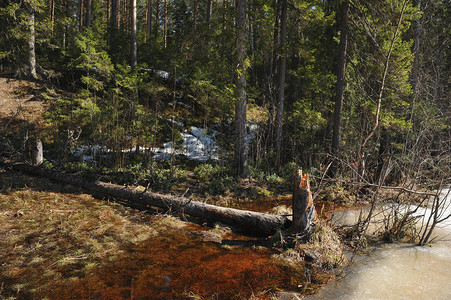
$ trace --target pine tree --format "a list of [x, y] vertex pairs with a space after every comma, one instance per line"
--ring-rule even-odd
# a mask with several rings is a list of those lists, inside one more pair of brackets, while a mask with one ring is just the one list
[[340, 39], [337, 72], [337, 78], [335, 90], [335, 98], [334, 119], [333, 126], [332, 149], [333, 161], [330, 168], [332, 176], [336, 175], [340, 153], [340, 135], [342, 119], [342, 113], [345, 84], [346, 60], [347, 51], [348, 27], [349, 0], [345, 0], [341, 3], [340, 16]]
[[238, 0], [237, 5], [238, 12], [236, 22], [237, 63], [236, 66], [236, 94], [237, 100], [235, 112], [235, 161], [238, 176], [243, 177], [247, 177], [247, 152], [248, 150], [246, 128], [247, 101], [246, 86], [246, 72], [248, 60], [246, 58], [246, 0]]
[[137, 23], [136, 25], [137, 19], [136, 21], [137, 15], [136, 4], [136, 0], [132, 0], [131, 3], [131, 55], [131, 66], [132, 70], [135, 70], [137, 65]]
[[281, 53], [279, 59], [279, 67], [278, 96], [278, 100], [276, 109], [275, 128], [275, 142], [276, 164], [277, 168], [280, 168], [282, 137], [283, 119], [285, 96], [285, 85], [286, 63], [287, 24], [287, 0], [281, 0], [280, 34], [280, 43]]

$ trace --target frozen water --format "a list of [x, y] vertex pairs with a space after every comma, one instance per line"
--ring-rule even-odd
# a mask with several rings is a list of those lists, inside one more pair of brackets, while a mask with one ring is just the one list
[[[421, 247], [413, 245], [399, 244], [389, 244], [376, 249], [367, 257], [363, 256], [357, 257], [357, 263], [351, 266], [346, 276], [332, 282], [323, 288], [318, 295], [313, 296], [309, 299], [441, 299], [451, 299], [450, 269], [451, 265], [451, 243], [450, 239], [451, 229], [451, 220], [447, 219], [443, 224], [442, 228], [437, 228], [434, 235], [445, 238], [429, 247]], [[355, 220], [359, 213], [353, 212], [348, 212], [342, 221], [347, 222]], [[449, 188], [442, 191], [441, 197], [450, 203]], [[425, 209], [416, 213], [419, 215], [430, 214], [430, 209]], [[450, 207], [445, 205], [444, 216], [449, 215], [451, 211]]]

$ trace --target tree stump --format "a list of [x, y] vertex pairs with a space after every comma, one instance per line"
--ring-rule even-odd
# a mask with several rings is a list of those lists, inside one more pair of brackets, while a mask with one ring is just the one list
[[42, 164], [44, 159], [43, 156], [43, 147], [42, 142], [40, 139], [36, 139], [34, 143], [32, 144], [31, 155], [32, 155], [31, 159], [32, 165], [38, 166], [38, 165]]
[[298, 170], [295, 178], [295, 182], [292, 201], [293, 219], [292, 225], [290, 226], [289, 231], [293, 233], [301, 233], [309, 231], [310, 227], [313, 222], [317, 217], [315, 209], [313, 202], [312, 194], [310, 190], [310, 185], [308, 177], [308, 174], [303, 175], [302, 170]]

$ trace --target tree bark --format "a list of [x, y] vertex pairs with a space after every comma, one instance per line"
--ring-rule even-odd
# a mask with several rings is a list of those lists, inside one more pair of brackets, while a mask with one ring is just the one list
[[137, 32], [136, 17], [137, 13], [136, 8], [136, 0], [132, 0], [131, 5], [132, 5], [131, 10], [131, 67], [134, 72], [136, 70], [137, 62], [137, 35], [136, 37]]
[[[421, 22], [421, 18], [417, 18], [415, 26], [414, 43], [413, 51], [414, 59], [412, 66], [411, 79], [411, 83], [412, 89], [414, 93], [414, 97], [417, 97], [418, 76], [419, 66], [420, 43]], [[417, 0], [417, 5], [419, 9], [420, 12], [421, 10], [421, 0]]]
[[362, 179], [365, 171], [364, 164], [366, 148], [368, 141], [372, 138], [376, 131], [379, 125], [379, 119], [381, 108], [383, 92], [385, 91], [385, 81], [388, 73], [388, 69], [391, 55], [396, 41], [398, 37], [398, 33], [402, 22], [403, 16], [408, 0], [404, 0], [404, 1], [397, 24], [385, 61], [384, 66], [381, 83], [378, 95], [377, 103], [376, 112], [374, 119], [374, 125], [370, 132], [363, 141], [360, 147], [359, 152], [359, 174]]
[[210, 25], [212, 10], [212, 0], [207, 0], [206, 18], [206, 21], [208, 25], [209, 27]]
[[38, 78], [37, 77], [36, 68], [36, 63], [35, 42], [35, 12], [33, 7], [30, 8], [29, 23], [29, 27], [28, 48], [28, 62], [29, 76], [34, 79]]
[[338, 61], [337, 77], [335, 93], [335, 98], [334, 119], [333, 126], [332, 149], [333, 160], [330, 170], [331, 175], [335, 177], [338, 167], [338, 158], [340, 150], [340, 134], [342, 119], [343, 98], [344, 94], [345, 84], [346, 64], [347, 46], [348, 26], [348, 22], [349, 0], [345, 0], [341, 6], [341, 16], [339, 52]]
[[111, 24], [113, 35], [114, 36], [116, 31], [118, 27], [118, 0], [111, 0]]
[[89, 28], [91, 23], [91, 9], [92, 5], [91, 0], [87, 0], [86, 9], [86, 28]]
[[159, 16], [160, 10], [160, 0], [156, 0], [156, 4], [155, 21], [155, 29], [154, 34], [157, 35], [160, 27], [160, 20], [159, 22], [160, 14]]
[[107, 24], [110, 24], [111, 14], [111, 9], [110, 11], [111, 3], [110, 5], [111, 1], [112, 0], [107, 0], [106, 7], [106, 16]]
[[268, 76], [267, 81], [267, 86], [269, 102], [268, 113], [268, 122], [267, 127], [268, 133], [267, 138], [269, 142], [268, 144], [270, 148], [274, 149], [274, 114], [276, 102], [276, 98], [275, 94], [276, 90], [275, 83], [275, 79], [277, 72], [277, 63], [276, 65], [277, 57], [277, 50], [279, 43], [279, 38], [280, 8], [280, 1], [274, 0], [275, 12], [275, 20], [273, 38], [273, 45], [272, 52], [269, 56]]
[[111, 26], [113, 30], [113, 32], [116, 32], [117, 28], [117, 20], [118, 22], [117, 16], [118, 4], [118, 0], [111, 0]]
[[311, 225], [317, 218], [317, 214], [313, 202], [313, 198], [310, 189], [310, 185], [308, 177], [308, 174], [303, 175], [301, 170], [299, 170], [296, 175], [295, 180], [292, 203], [293, 217], [293, 221], [289, 229], [290, 232], [299, 233], [309, 231]]
[[164, 48], [167, 48], [167, 30], [168, 12], [168, 0], [164, 0], [164, 23], [163, 32]]
[[79, 31], [81, 32], [83, 28], [84, 20], [83, 22], [84, 14], [84, 1], [86, 0], [80, 0], [79, 11]]
[[280, 46], [279, 69], [278, 99], [276, 110], [275, 129], [275, 144], [276, 162], [276, 166], [279, 167], [281, 158], [282, 130], [283, 124], [284, 97], [285, 85], [286, 61], [286, 49], [287, 39], [286, 35], [287, 25], [287, 0], [282, 0], [281, 6], [280, 35]]
[[54, 0], [49, 0], [48, 4], [49, 6], [49, 19], [51, 23], [51, 31], [53, 35], [54, 27], [54, 11], [55, 5]]
[[210, 222], [221, 222], [233, 226], [251, 234], [265, 236], [273, 234], [279, 230], [286, 227], [290, 222], [287, 217], [230, 208], [221, 207], [195, 201], [182, 197], [170, 196], [146, 191], [142, 192], [131, 188], [99, 181], [88, 181], [76, 176], [64, 174], [49, 170], [24, 164], [13, 164], [14, 170], [48, 178], [62, 183], [69, 184], [80, 187], [89, 192], [127, 200], [131, 206], [152, 206], [166, 209], [170, 211], [189, 215]]
[[153, 0], [148, 0], [147, 7], [147, 35], [149, 38], [150, 39], [152, 35], [152, 24], [153, 6]]
[[236, 137], [235, 140], [235, 161], [238, 177], [247, 177], [247, 148], [246, 133], [247, 105], [246, 82], [246, 51], [245, 47], [246, 41], [246, 0], [238, 0], [237, 9], [238, 7], [238, 16], [236, 21], [237, 39], [237, 47], [236, 82], [236, 92], [237, 100], [235, 114]]
[[43, 155], [43, 148], [42, 141], [39, 139], [38, 139], [34, 141], [34, 142], [31, 146], [32, 149], [31, 150], [32, 158], [31, 156], [32, 165], [37, 166], [38, 166], [43, 163], [44, 158]]
[[121, 28], [122, 28], [125, 30], [123, 31], [127, 31], [128, 25], [128, 6], [127, 0], [123, 0], [122, 13], [122, 23]]
[[197, 26], [198, 5], [198, 1], [196, 0], [194, 0], [193, 7], [193, 24], [195, 30]]

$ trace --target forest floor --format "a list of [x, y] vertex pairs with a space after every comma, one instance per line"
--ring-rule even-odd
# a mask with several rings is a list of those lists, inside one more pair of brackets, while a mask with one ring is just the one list
[[[0, 167], [0, 299], [19, 299], [38, 298], [59, 299], [74, 298], [131, 299], [180, 298], [289, 298], [316, 293], [318, 289], [334, 276], [330, 271], [320, 269], [304, 261], [289, 261], [289, 255], [283, 255], [283, 249], [273, 247], [270, 240], [251, 237], [235, 233], [228, 227], [217, 224], [213, 227], [202, 224], [194, 220], [163, 214], [157, 211], [138, 211], [116, 203], [96, 198], [73, 186], [58, 184], [44, 178], [36, 178]], [[54, 97], [65, 92], [43, 83], [0, 77], [0, 137], [32, 127], [45, 126], [44, 115], [50, 104], [48, 96]], [[267, 212], [278, 206], [283, 212], [289, 204], [291, 195], [286, 192], [255, 201], [247, 199], [234, 199], [231, 195], [216, 198], [217, 204]], [[256, 181], [241, 181], [240, 190], [244, 191], [252, 189]], [[322, 202], [317, 205], [324, 213], [334, 208], [329, 202]], [[306, 265], [311, 272], [306, 272]]]
[[281, 250], [272, 248], [268, 241], [234, 233], [230, 228], [217, 224], [211, 227], [157, 212], [145, 212], [127, 208], [119, 204], [97, 199], [72, 186], [58, 184], [43, 178], [32, 177], [2, 169], [0, 173], [0, 249], [0, 298], [42, 298], [57, 299], [90, 297], [108, 299], [135, 298], [139, 299], [212, 297], [225, 298], [250, 298], [266, 299], [276, 297], [284, 291], [292, 291], [307, 295], [315, 292], [334, 276], [330, 273], [315, 269], [311, 278], [307, 278], [304, 273], [305, 262], [294, 264], [279, 257]]
[[[45, 98], [45, 93], [53, 94], [58, 92], [51, 88], [49, 88], [46, 84], [42, 83], [5, 77], [0, 77], [0, 128], [2, 132], [14, 126], [19, 125], [24, 122], [36, 125], [43, 123], [43, 115], [47, 110], [51, 104]], [[60, 93], [63, 91], [57, 91]]]

